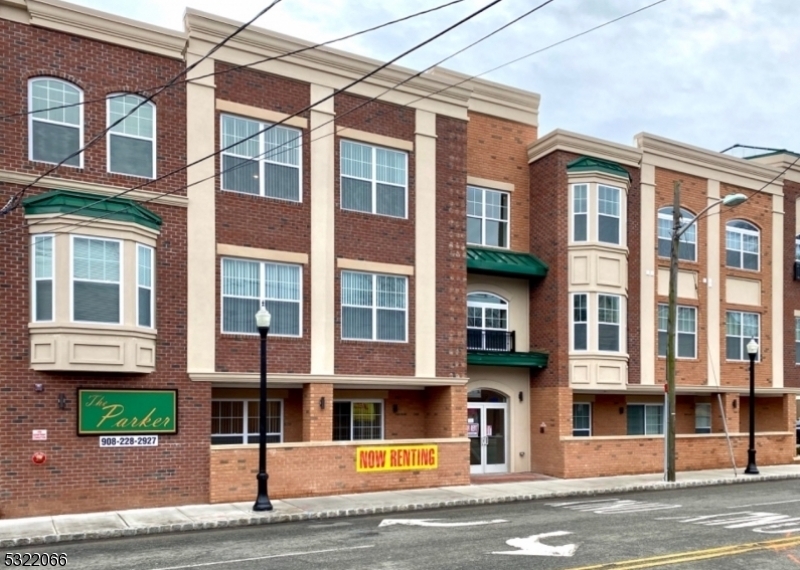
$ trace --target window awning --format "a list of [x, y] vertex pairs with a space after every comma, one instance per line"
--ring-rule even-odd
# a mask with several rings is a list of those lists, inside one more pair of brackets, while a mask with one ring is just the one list
[[474, 247], [467, 247], [467, 270], [475, 272], [519, 277], [540, 278], [547, 276], [548, 267], [543, 261], [531, 254], [504, 250]]
[[28, 198], [22, 201], [26, 216], [46, 214], [74, 214], [78, 216], [108, 219], [135, 223], [154, 230], [159, 230], [162, 224], [162, 218], [134, 201], [121, 198], [68, 190], [54, 190], [46, 193]]
[[467, 353], [467, 363], [471, 365], [504, 366], [514, 367], [543, 368], [547, 366], [549, 354], [545, 352], [491, 352], [471, 351]]
[[567, 172], [573, 173], [580, 172], [600, 172], [624, 178], [630, 181], [630, 175], [627, 170], [620, 165], [616, 163], [592, 157], [584, 156], [574, 160], [567, 164]]

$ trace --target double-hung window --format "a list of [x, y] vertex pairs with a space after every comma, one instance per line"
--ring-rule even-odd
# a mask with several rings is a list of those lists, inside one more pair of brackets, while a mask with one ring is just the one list
[[121, 304], [122, 300], [121, 283], [121, 242], [117, 240], [72, 236], [72, 309], [73, 321], [118, 324], [122, 323]]
[[620, 244], [621, 192], [619, 188], [598, 184], [597, 190], [598, 194], [598, 241], [613, 244]]
[[702, 434], [707, 434], [711, 433], [711, 403], [695, 403], [695, 433]]
[[155, 178], [155, 161], [156, 151], [155, 146], [156, 118], [155, 105], [141, 97], [129, 94], [109, 95], [108, 102], [108, 167], [108, 172], [150, 178]]
[[589, 315], [588, 302], [588, 295], [584, 293], [572, 294], [573, 316], [573, 350], [580, 351], [588, 350], [588, 319]]
[[629, 404], [627, 407], [627, 435], [655, 435], [664, 433], [664, 427], [663, 404]]
[[222, 115], [221, 159], [222, 163], [222, 189], [297, 202], [301, 201], [301, 131], [281, 125], [273, 125], [230, 115]]
[[[671, 249], [671, 243], [673, 231], [673, 207], [665, 207], [658, 210], [658, 255], [661, 257], [670, 257]], [[696, 261], [697, 257], [697, 224], [693, 224], [684, 231], [679, 238], [678, 257], [680, 259], [690, 261]], [[681, 208], [679, 221], [680, 227], [684, 228], [686, 223], [695, 217], [688, 211]]]
[[33, 240], [34, 259], [33, 268], [33, 318], [34, 322], [52, 321], [54, 317], [54, 235], [34, 235]]
[[621, 343], [620, 341], [621, 331], [621, 298], [616, 295], [606, 295], [600, 294], [598, 297], [598, 350], [602, 351], [619, 352]]
[[[211, 440], [212, 444], [240, 444], [247, 443], [254, 444], [259, 442], [259, 400], [238, 400], [214, 399], [212, 403], [212, 413]], [[267, 403], [267, 443], [279, 443], [283, 441], [283, 401], [270, 399]]]
[[272, 316], [270, 335], [301, 336], [301, 266], [269, 262], [262, 262], [224, 258], [222, 262], [222, 333], [257, 334], [255, 315], [263, 304]]
[[352, 401], [335, 401], [333, 405], [333, 441], [366, 440], [383, 440], [383, 401], [370, 401], [354, 400]]
[[[676, 356], [679, 358], [696, 358], [696, 348], [697, 328], [696, 307], [677, 306], [677, 311], [676, 334]], [[664, 304], [658, 304], [658, 356], [666, 356], [667, 352], [668, 316], [668, 305]]]
[[800, 365], [800, 318], [795, 318], [795, 363]]
[[587, 184], [576, 184], [572, 186], [573, 196], [573, 242], [584, 242], [588, 240], [588, 206], [589, 200], [588, 198], [589, 188]]
[[139, 244], [137, 244], [137, 320], [138, 326], [150, 328], [154, 327], [154, 306], [153, 291], [154, 287], [153, 254], [153, 248]]
[[407, 200], [407, 153], [346, 140], [342, 140], [340, 150], [341, 190], [341, 208], [343, 209], [402, 218], [406, 218]]
[[510, 336], [508, 332], [508, 302], [494, 294], [482, 292], [474, 292], [467, 295], [468, 320], [467, 325], [467, 350], [483, 350], [506, 351], [511, 350]]
[[740, 220], [734, 220], [726, 223], [726, 265], [730, 267], [758, 271], [759, 269], [759, 249], [760, 233], [757, 227], [748, 222]]
[[572, 435], [578, 437], [586, 437], [591, 436], [591, 403], [573, 403], [573, 431]]
[[29, 81], [29, 155], [31, 160], [52, 163], [61, 163], [75, 167], [83, 167], [83, 157], [79, 152], [83, 143], [83, 93], [79, 88], [65, 81], [53, 78], [36, 78]]
[[749, 341], [754, 338], [760, 345], [760, 315], [756, 313], [733, 311], [726, 311], [726, 359], [732, 361], [745, 361], [749, 359], [746, 347]]
[[406, 277], [343, 271], [341, 275], [341, 335], [343, 339], [405, 342], [407, 338], [407, 281]]
[[468, 186], [467, 191], [467, 242], [471, 244], [505, 248], [509, 246], [509, 193]]

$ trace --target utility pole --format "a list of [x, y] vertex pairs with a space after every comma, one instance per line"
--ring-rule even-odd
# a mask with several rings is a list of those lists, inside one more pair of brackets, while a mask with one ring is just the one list
[[674, 182], [673, 215], [670, 255], [669, 286], [668, 311], [666, 380], [668, 405], [665, 411], [667, 415], [667, 430], [665, 434], [666, 472], [665, 476], [668, 482], [675, 482], [675, 424], [676, 392], [675, 377], [676, 355], [677, 285], [679, 241], [681, 233], [680, 220], [680, 198], [681, 184], [678, 180]]

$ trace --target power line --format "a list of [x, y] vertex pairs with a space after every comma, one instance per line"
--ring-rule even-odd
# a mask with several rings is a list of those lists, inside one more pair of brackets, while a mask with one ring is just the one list
[[[249, 63], [237, 65], [181, 81], [174, 84], [178, 85], [223, 74], [299, 54], [304, 52], [347, 40], [392, 25], [440, 10], [462, 2], [465, 0], [452, 0], [446, 3], [421, 11], [389, 21], [334, 39], [301, 48], [276, 56], [272, 56], [256, 60]], [[133, 92], [123, 93], [62, 105], [36, 110], [27, 110], [0, 116], [0, 120], [42, 112], [57, 110], [103, 102], [115, 98], [131, 94], [143, 95], [149, 92], [162, 88], [163, 84], [158, 86], [142, 89]]]
[[16, 208], [26, 192], [30, 188], [73, 158], [79, 156], [87, 149], [95, 144], [114, 127], [118, 125], [159, 94], [170, 87], [181, 78], [220, 49], [229, 41], [244, 30], [256, 20], [265, 14], [283, 0], [274, 0], [253, 18], [240, 26], [220, 42], [216, 44], [202, 57], [192, 64], [187, 66], [168, 83], [149, 96], [145, 98], [126, 114], [107, 127], [81, 148], [67, 156], [54, 166], [25, 186], [13, 196], [9, 200], [0, 210], [0, 216], [4, 215]]

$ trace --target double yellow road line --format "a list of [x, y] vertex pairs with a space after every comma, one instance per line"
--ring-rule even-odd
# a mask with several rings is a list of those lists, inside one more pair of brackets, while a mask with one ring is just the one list
[[659, 556], [572, 568], [568, 570], [632, 570], [658, 567], [676, 564], [680, 564], [722, 557], [739, 555], [753, 552], [771, 550], [782, 550], [800, 545], [800, 536], [766, 541], [731, 545], [722, 547], [663, 555]]

